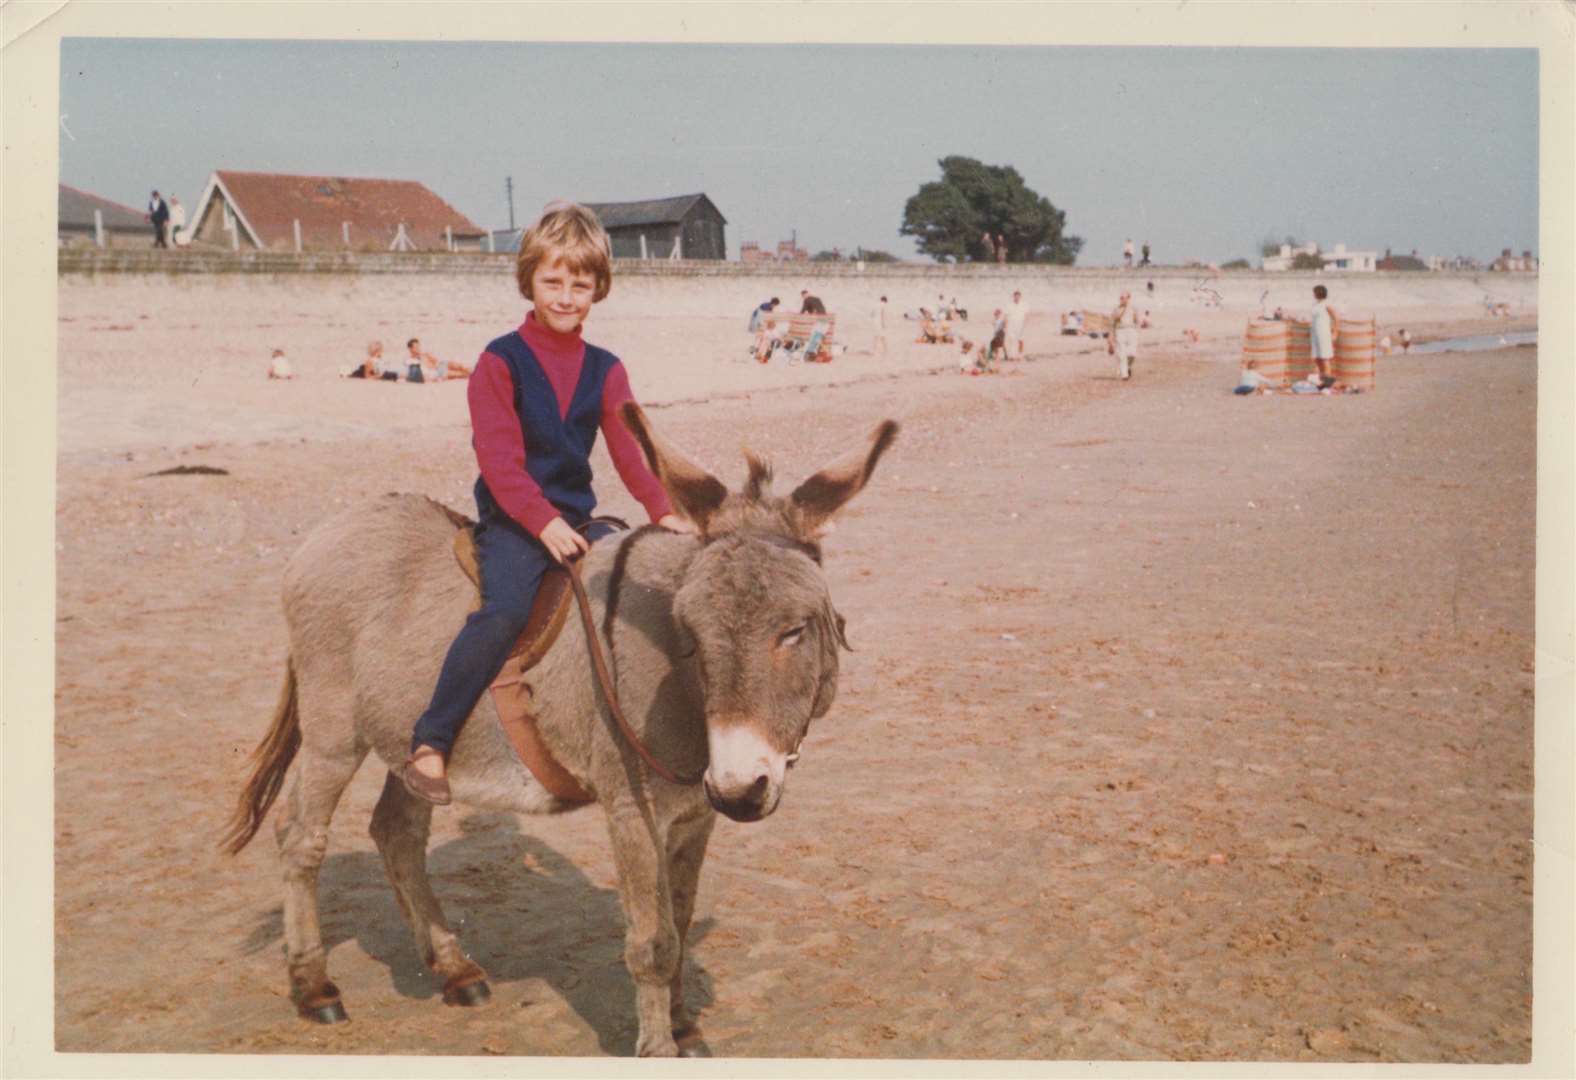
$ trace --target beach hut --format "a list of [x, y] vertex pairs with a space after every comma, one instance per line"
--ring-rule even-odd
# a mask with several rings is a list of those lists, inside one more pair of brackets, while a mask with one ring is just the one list
[[296, 175], [221, 170], [213, 172], [193, 214], [193, 245], [244, 250], [321, 251], [327, 250], [406, 251], [485, 250], [485, 232], [423, 184], [412, 180]]
[[153, 242], [152, 226], [143, 212], [64, 184], [58, 184], [58, 210], [57, 241], [59, 247], [151, 247]]
[[706, 194], [699, 194], [626, 202], [585, 204], [596, 214], [612, 240], [613, 256], [617, 258], [672, 258], [722, 260], [726, 258], [724, 231], [726, 220]]

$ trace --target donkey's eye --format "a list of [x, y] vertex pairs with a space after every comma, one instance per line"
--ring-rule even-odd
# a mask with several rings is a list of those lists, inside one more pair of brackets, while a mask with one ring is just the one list
[[779, 646], [786, 647], [792, 646], [796, 644], [801, 640], [806, 628], [806, 624], [799, 624], [799, 625], [787, 631], [781, 635], [778, 641]]

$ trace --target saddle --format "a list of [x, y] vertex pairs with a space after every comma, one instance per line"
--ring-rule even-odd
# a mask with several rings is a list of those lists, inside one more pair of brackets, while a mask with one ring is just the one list
[[[526, 624], [490, 689], [500, 724], [521, 762], [551, 794], [568, 803], [592, 802], [593, 796], [553, 758], [538, 731], [532, 708], [534, 692], [525, 675], [542, 660], [563, 629], [573, 602], [568, 571], [555, 565], [544, 574]], [[480, 603], [481, 574], [471, 521], [448, 510], [457, 527], [452, 547], [457, 562], [477, 589], [477, 607]]]

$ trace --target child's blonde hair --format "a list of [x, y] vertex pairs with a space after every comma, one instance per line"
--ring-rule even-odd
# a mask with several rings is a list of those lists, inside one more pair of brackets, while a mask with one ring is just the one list
[[590, 273], [597, 281], [593, 301], [598, 303], [608, 295], [611, 285], [610, 240], [597, 218], [588, 208], [572, 202], [556, 201], [548, 205], [536, 223], [523, 234], [516, 263], [516, 277], [519, 290], [524, 298], [532, 301], [531, 279], [539, 265], [561, 260], [572, 273]]

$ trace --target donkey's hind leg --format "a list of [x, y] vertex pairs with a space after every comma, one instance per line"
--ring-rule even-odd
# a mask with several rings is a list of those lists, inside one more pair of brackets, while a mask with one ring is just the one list
[[341, 795], [363, 759], [366, 750], [353, 748], [331, 755], [309, 745], [303, 745], [284, 813], [277, 818], [276, 831], [285, 884], [284, 927], [291, 995], [302, 1017], [327, 1024], [348, 1019], [337, 987], [328, 977], [319, 919], [318, 874], [326, 853], [330, 821]]
[[426, 860], [432, 805], [408, 793], [402, 782], [390, 772], [372, 818], [370, 833], [378, 848], [401, 911], [414, 933], [417, 948], [429, 970], [444, 980], [443, 999], [447, 1005], [478, 1005], [491, 997], [484, 970], [465, 956], [457, 937], [448, 926], [427, 875]]

